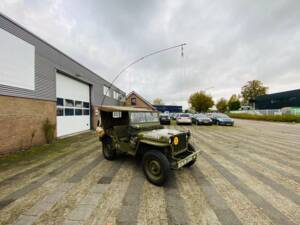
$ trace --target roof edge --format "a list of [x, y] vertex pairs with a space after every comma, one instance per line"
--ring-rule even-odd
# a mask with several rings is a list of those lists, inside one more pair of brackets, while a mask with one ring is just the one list
[[[80, 66], [87, 70], [93, 75], [104, 80], [106, 82], [110, 84], [113, 83], [108, 81], [99, 75], [95, 72], [88, 68], [71, 57], [54, 46], [43, 39], [32, 32], [28, 29], [26, 28], [22, 25], [17, 22], [13, 19], [9, 17], [1, 12], [0, 11], [0, 16], [17, 26], [23, 30], [39, 40], [50, 47], [57, 51], [61, 54], [69, 59]], [[118, 87], [114, 85], [112, 86], [116, 88], [120, 91], [125, 92], [123, 91]]]

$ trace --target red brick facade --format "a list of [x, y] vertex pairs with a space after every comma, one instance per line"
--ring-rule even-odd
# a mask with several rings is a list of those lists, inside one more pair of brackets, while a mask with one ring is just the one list
[[29, 148], [34, 145], [38, 145], [43, 144], [46, 142], [44, 135], [43, 127], [44, 121], [48, 118], [52, 123], [56, 123], [56, 102], [23, 98], [15, 97], [4, 96], [0, 96], [0, 154], [4, 154], [15, 151]]
[[[151, 103], [150, 103], [146, 100], [140, 96], [140, 95], [133, 91], [129, 94], [127, 96], [125, 101], [125, 105], [128, 106], [136, 107], [141, 108], [145, 108], [147, 109], [156, 111], [156, 110], [152, 105]], [[136, 104], [133, 104], [134, 103]]]

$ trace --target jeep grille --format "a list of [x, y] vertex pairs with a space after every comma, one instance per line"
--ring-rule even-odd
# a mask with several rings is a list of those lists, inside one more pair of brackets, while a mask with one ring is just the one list
[[186, 148], [187, 146], [187, 138], [185, 133], [180, 134], [176, 135], [178, 137], [179, 141], [178, 145], [173, 145], [174, 147], [174, 151], [177, 152]]

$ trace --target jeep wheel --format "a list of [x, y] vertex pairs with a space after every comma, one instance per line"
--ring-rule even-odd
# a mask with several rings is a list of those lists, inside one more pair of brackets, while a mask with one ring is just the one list
[[102, 142], [102, 150], [104, 158], [108, 160], [114, 160], [116, 157], [116, 148], [115, 150], [112, 144], [112, 141], [110, 139], [106, 139], [106, 140]]
[[[185, 165], [183, 166], [186, 167], [190, 167], [196, 162], [197, 158], [191, 161]], [[195, 148], [192, 146], [194, 145], [188, 144], [188, 147], [189, 151], [194, 152], [195, 152]]]
[[156, 185], [160, 186], [164, 184], [168, 178], [170, 168], [168, 159], [167, 159], [165, 155], [159, 151], [155, 150], [151, 150], [147, 152], [146, 152], [143, 157], [143, 161], [142, 166], [143, 164], [143, 170], [148, 180], [152, 183]]

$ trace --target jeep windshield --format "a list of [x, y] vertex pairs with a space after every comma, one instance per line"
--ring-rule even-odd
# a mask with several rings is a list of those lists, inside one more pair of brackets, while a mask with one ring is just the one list
[[158, 113], [154, 112], [130, 112], [130, 119], [131, 123], [136, 123], [159, 122], [159, 120]]

